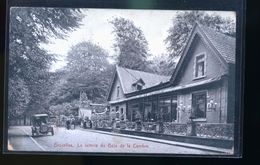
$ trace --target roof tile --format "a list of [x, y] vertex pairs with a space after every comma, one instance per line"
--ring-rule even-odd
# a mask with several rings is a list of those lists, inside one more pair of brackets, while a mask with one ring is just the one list
[[235, 46], [236, 42], [235, 38], [219, 32], [217, 32], [214, 30], [210, 28], [200, 25], [199, 24], [200, 29], [204, 32], [207, 37], [217, 50], [222, 56], [226, 61], [228, 63], [235, 63]]

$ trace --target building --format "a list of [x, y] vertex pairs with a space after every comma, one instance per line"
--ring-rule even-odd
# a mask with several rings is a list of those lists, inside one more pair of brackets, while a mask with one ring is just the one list
[[140, 120], [144, 122], [150, 122], [159, 121], [186, 124], [192, 118], [194, 122], [203, 123], [220, 123], [225, 124], [234, 122], [235, 88], [235, 38], [216, 32], [212, 29], [196, 24], [193, 28], [181, 57], [171, 77], [162, 76], [144, 72], [123, 68], [117, 66], [112, 81], [107, 99], [110, 106], [110, 111], [114, 111], [124, 116], [121, 120], [132, 121]]
[[100, 104], [94, 103], [90, 100], [88, 98], [86, 92], [82, 89], [80, 93], [80, 104], [78, 110], [78, 117], [82, 119], [91, 119], [92, 115], [96, 113], [102, 113], [106, 111], [106, 106], [108, 105], [104, 104]]
[[137, 114], [137, 112], [140, 116], [142, 114], [142, 110], [139, 106], [141, 100], [140, 99], [134, 100], [134, 102], [130, 101], [132, 97], [131, 98], [132, 94], [137, 93], [136, 95], [138, 96], [138, 92], [145, 90], [157, 85], [162, 84], [170, 80], [170, 77], [157, 75], [145, 72], [138, 71], [116, 66], [116, 69], [114, 73], [113, 80], [113, 81], [110, 88], [109, 94], [107, 99], [108, 99], [110, 105], [109, 109], [111, 110], [109, 111], [115, 112], [118, 114], [123, 115], [123, 120], [136, 121], [135, 117]]

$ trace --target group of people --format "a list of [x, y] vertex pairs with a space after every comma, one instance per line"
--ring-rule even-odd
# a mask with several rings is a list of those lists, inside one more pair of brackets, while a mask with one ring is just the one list
[[83, 123], [83, 128], [85, 129], [89, 127], [90, 128], [92, 128], [92, 121], [90, 120], [84, 120]]
[[75, 123], [75, 118], [70, 118], [66, 120], [66, 128], [67, 130], [71, 129], [75, 129], [76, 121]]
[[92, 128], [92, 124], [93, 124], [91, 120], [87, 118], [83, 120], [77, 120], [73, 117], [68, 117], [65, 121], [65, 127], [67, 130], [71, 130], [76, 128], [76, 125], [82, 125], [80, 126], [86, 129], [87, 128]]

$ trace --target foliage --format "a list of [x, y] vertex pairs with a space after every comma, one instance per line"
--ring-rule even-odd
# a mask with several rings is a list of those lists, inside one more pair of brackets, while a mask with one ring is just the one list
[[[48, 113], [54, 116], [61, 116], [63, 115], [68, 116], [74, 113], [73, 109], [78, 109], [79, 105], [79, 101], [78, 100], [74, 100], [70, 102], [63, 102], [62, 104], [52, 105], [49, 107], [49, 111]], [[76, 115], [75, 113], [74, 115]]]
[[115, 50], [119, 53], [118, 58], [118, 65], [126, 68], [138, 70], [145, 71], [149, 70], [147, 61], [148, 51], [148, 43], [141, 29], [135, 26], [133, 22], [124, 18], [116, 18], [109, 22], [114, 26], [114, 28], [115, 40], [114, 46]]
[[236, 31], [235, 30], [235, 21], [227, 18], [224, 18], [218, 15], [213, 14], [209, 14], [203, 11], [186, 11], [184, 12], [179, 12], [173, 21], [172, 25], [168, 31], [168, 35], [165, 41], [165, 43], [169, 46], [167, 47], [169, 54], [173, 57], [180, 56], [181, 52], [183, 49], [186, 43], [193, 26], [196, 22], [202, 25], [215, 29], [216, 31], [224, 33], [233, 36], [235, 36]]
[[170, 60], [169, 61], [170, 57], [166, 54], [160, 54], [162, 55], [154, 56], [150, 62], [150, 66], [151, 70], [153, 70], [154, 73], [160, 75], [171, 76], [175, 68], [175, 62]]
[[78, 91], [83, 88], [87, 95], [90, 100], [98, 102], [104, 102], [107, 92], [109, 85], [109, 80], [112, 75], [112, 66], [108, 63], [107, 58], [108, 54], [103, 48], [90, 42], [82, 42], [72, 47], [68, 54], [67, 61], [68, 59], [67, 69], [68, 73], [68, 77], [67, 81], [69, 85], [73, 88], [72, 90]]
[[108, 63], [107, 58], [107, 53], [101, 47], [90, 42], [81, 42], [72, 47], [68, 53], [67, 60], [67, 65], [65, 69], [56, 74], [56, 81], [53, 87], [50, 97], [50, 103], [53, 105], [62, 104], [65, 102], [69, 102], [72, 100], [79, 100], [81, 90], [85, 91], [87, 95], [89, 100], [100, 103], [105, 102], [105, 99], [109, 85], [109, 80], [112, 75], [112, 66]]
[[[27, 113], [26, 110], [36, 110], [34, 112], [46, 110], [45, 104], [46, 97], [49, 90], [48, 86], [51, 82], [49, 80], [49, 68], [51, 64], [55, 59], [55, 55], [48, 54], [45, 50], [40, 47], [40, 43], [48, 43], [49, 39], [53, 37], [60, 38], [65, 38], [68, 32], [76, 28], [80, 25], [79, 22], [82, 18], [79, 10], [60, 8], [44, 8], [14, 7], [10, 9], [9, 54], [9, 114], [16, 114], [17, 110], [21, 113]], [[20, 104], [23, 108], [21, 109]]]
[[18, 117], [22, 117], [23, 114], [26, 109], [26, 107], [29, 102], [30, 98], [29, 91], [27, 87], [22, 79], [18, 79], [15, 81], [11, 79], [9, 81], [9, 88], [8, 92], [9, 98], [8, 106], [10, 110], [8, 111], [8, 115], [9, 119], [12, 119]]

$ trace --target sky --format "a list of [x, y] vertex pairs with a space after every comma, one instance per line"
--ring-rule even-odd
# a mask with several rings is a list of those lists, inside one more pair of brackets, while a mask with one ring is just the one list
[[[70, 49], [70, 47], [84, 41], [90, 41], [100, 46], [108, 52], [109, 56], [111, 56], [115, 54], [113, 47], [114, 40], [113, 27], [109, 21], [113, 20], [113, 18], [120, 17], [133, 21], [136, 27], [140, 28], [143, 32], [145, 37], [148, 42], [149, 52], [153, 56], [155, 56], [167, 53], [166, 48], [164, 41], [168, 34], [168, 30], [171, 26], [178, 11], [170, 10], [143, 10], [101, 9], [83, 9], [83, 13], [85, 16], [82, 21], [82, 25], [74, 31], [70, 33], [66, 39], [51, 39], [51, 43], [43, 45], [41, 46], [45, 49], [50, 53], [58, 54], [57, 61], [53, 63], [51, 67], [51, 71], [54, 71], [63, 67], [66, 66], [66, 59], [67, 53]], [[235, 20], [235, 12], [208, 12], [211, 14], [213, 13], [218, 14], [224, 17], [228, 17]], [[113, 60], [108, 59], [112, 64]]]

